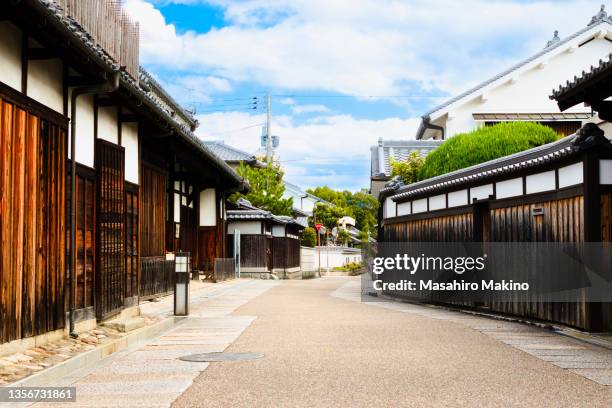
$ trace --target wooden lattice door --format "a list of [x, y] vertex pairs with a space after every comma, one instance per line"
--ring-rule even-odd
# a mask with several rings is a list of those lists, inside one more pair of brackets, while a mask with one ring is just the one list
[[124, 158], [124, 148], [98, 138], [96, 148], [97, 191], [97, 247], [96, 304], [96, 314], [99, 319], [104, 319], [118, 313], [123, 308], [124, 288], [126, 281], [125, 245]]

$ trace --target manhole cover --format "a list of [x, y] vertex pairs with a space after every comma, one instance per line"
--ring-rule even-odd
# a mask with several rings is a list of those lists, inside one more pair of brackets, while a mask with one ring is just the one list
[[198, 362], [213, 362], [236, 361], [242, 361], [253, 360], [258, 359], [264, 357], [264, 353], [232, 353], [215, 352], [211, 353], [205, 353], [189, 355], [178, 358], [183, 361]]

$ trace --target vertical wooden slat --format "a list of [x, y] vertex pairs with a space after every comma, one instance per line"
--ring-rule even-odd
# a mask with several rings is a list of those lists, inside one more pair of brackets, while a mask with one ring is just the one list
[[1, 142], [2, 171], [1, 176], [2, 195], [1, 202], [1, 215], [0, 219], [1, 225], [0, 231], [2, 243], [1, 251], [0, 268], [0, 286], [1, 312], [0, 327], [1, 333], [0, 338], [5, 342], [11, 340], [10, 329], [10, 317], [12, 316], [11, 303], [12, 297], [11, 293], [12, 289], [12, 236], [11, 232], [12, 220], [12, 207], [11, 203], [12, 191], [11, 177], [12, 161], [12, 149], [13, 105], [2, 101], [1, 106], [1, 131], [2, 135]]
[[12, 148], [13, 160], [13, 173], [12, 177], [13, 189], [12, 200], [13, 198], [13, 233], [14, 241], [13, 254], [14, 292], [15, 312], [12, 322], [12, 329], [14, 338], [21, 338], [21, 332], [22, 299], [23, 289], [24, 234], [25, 212], [25, 147], [27, 120], [27, 115], [25, 111], [21, 109], [14, 109], [13, 150]]

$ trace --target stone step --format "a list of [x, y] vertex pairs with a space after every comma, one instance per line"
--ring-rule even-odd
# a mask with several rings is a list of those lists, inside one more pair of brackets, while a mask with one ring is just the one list
[[106, 327], [112, 328], [118, 331], [123, 332], [129, 332], [140, 328], [145, 326], [145, 322], [144, 318], [140, 317], [125, 317], [127, 318], [122, 318], [108, 321], [101, 324]]

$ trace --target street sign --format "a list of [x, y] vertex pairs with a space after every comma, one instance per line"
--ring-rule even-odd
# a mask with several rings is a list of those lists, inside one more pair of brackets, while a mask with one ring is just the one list
[[323, 224], [318, 223], [314, 225], [316, 226], [315, 227], [318, 232], [323, 226]]

